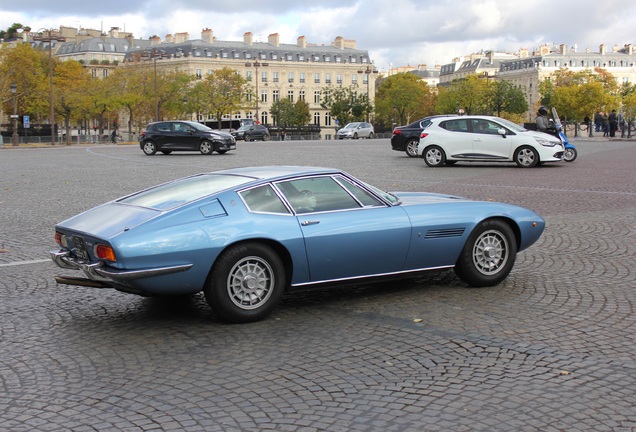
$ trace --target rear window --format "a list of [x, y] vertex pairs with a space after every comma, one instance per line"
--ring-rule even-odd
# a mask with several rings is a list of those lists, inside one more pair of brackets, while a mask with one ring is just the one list
[[215, 193], [252, 181], [254, 179], [248, 177], [225, 175], [217, 175], [205, 174], [178, 180], [149, 189], [119, 200], [118, 202], [133, 205], [163, 210], [167, 210], [196, 200]]

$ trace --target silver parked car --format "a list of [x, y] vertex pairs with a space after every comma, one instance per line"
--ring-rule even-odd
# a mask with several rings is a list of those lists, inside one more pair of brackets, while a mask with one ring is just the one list
[[337, 131], [336, 138], [339, 139], [352, 138], [350, 139], [366, 138], [370, 139], [374, 137], [374, 130], [373, 126], [369, 123], [365, 122], [352, 122]]

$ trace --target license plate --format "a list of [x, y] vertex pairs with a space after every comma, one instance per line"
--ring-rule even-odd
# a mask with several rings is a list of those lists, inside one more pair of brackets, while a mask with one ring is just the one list
[[88, 254], [86, 250], [86, 247], [85, 242], [83, 238], [78, 236], [73, 236], [73, 242], [75, 247], [73, 251], [78, 258], [87, 261], [89, 260]]

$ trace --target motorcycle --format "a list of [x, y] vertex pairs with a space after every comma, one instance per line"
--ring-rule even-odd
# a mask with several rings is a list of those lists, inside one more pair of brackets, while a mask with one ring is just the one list
[[561, 139], [564, 146], [564, 151], [563, 160], [567, 162], [573, 162], [577, 158], [578, 154], [575, 146], [571, 144], [564, 133], [562, 124], [557, 113], [555, 107], [551, 108], [553, 118], [552, 119], [553, 124], [551, 129], [549, 133]]

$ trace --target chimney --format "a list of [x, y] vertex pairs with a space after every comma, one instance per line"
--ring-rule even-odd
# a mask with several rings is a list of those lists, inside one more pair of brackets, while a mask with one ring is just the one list
[[172, 34], [166, 34], [164, 41], [166, 43], [174, 43], [174, 39]]
[[273, 45], [277, 47], [279, 47], [279, 34], [277, 33], [273, 33], [268, 36], [268, 43]]
[[560, 47], [560, 54], [562, 55], [566, 55], [567, 53], [567, 45], [565, 44], [561, 44]]
[[547, 45], [542, 45], [540, 48], [540, 55], [546, 55], [550, 54], [550, 47], [546, 44]]
[[624, 49], [625, 53], [629, 55], [632, 55], [634, 52], [634, 48], [632, 44], [625, 44]]
[[161, 42], [161, 38], [155, 35], [149, 38], [150, 44], [151, 46], [155, 46], [160, 44]]
[[132, 33], [129, 33], [125, 38], [127, 41], [130, 47], [133, 48], [135, 46], [134, 43], [134, 39]]
[[337, 36], [332, 44], [334, 46], [340, 49], [344, 49], [344, 38], [341, 36]]
[[214, 40], [213, 33], [213, 32], [210, 28], [206, 28], [202, 30], [201, 35], [201, 39], [206, 42], [212, 44]]
[[251, 32], [245, 32], [244, 35], [244, 43], [247, 45], [252, 46], [253, 42], [253, 36]]
[[109, 37], [114, 38], [119, 38], [119, 28], [117, 27], [111, 27], [110, 31], [109, 32]]
[[601, 44], [599, 47], [599, 52], [601, 55], [605, 55], [606, 53], [606, 48], [605, 44]]
[[306, 38], [305, 36], [301, 36], [297, 38], [297, 46], [301, 48], [305, 48], [307, 47], [307, 43]]
[[527, 58], [529, 54], [529, 52], [528, 48], [520, 48], [519, 53], [519, 58]]
[[189, 36], [188, 32], [179, 32], [181, 33], [176, 33], [175, 38], [175, 43], [181, 43], [186, 41], [189, 40]]

